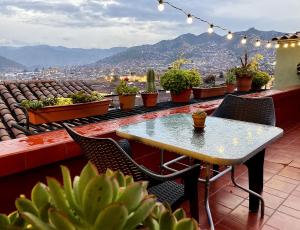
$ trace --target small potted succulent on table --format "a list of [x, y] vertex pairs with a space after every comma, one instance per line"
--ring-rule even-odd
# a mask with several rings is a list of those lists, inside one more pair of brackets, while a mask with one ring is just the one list
[[226, 73], [225, 79], [226, 77], [227, 93], [234, 93], [236, 86], [236, 75], [234, 71], [230, 70]]
[[207, 115], [207, 113], [203, 110], [198, 110], [192, 114], [192, 117], [194, 122], [194, 126], [195, 130], [201, 130], [205, 128], [205, 122]]
[[116, 91], [118, 93], [119, 97], [119, 101], [121, 110], [130, 110], [134, 108], [136, 95], [139, 91], [139, 89], [135, 86], [129, 86], [126, 80], [121, 80], [120, 84], [117, 86]]
[[147, 78], [146, 91], [141, 94], [143, 101], [143, 103], [145, 107], [152, 107], [156, 106], [157, 103], [158, 93], [156, 89], [155, 82], [155, 73], [153, 69], [149, 69], [147, 73]]

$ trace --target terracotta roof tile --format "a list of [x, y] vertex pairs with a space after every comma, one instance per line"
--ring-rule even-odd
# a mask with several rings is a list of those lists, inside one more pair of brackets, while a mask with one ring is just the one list
[[[13, 127], [13, 124], [18, 123], [16, 122], [25, 123], [26, 121], [26, 117], [23, 111], [15, 106], [18, 103], [26, 99], [31, 100], [43, 99], [47, 97], [67, 97], [69, 93], [81, 91], [91, 92], [92, 90], [86, 83], [82, 82], [72, 82], [56, 81], [52, 80], [50, 81], [20, 81], [0, 82], [0, 141], [11, 140], [9, 139], [23, 137], [26, 135], [21, 131]], [[42, 129], [46, 131], [54, 128], [49, 126], [45, 124], [45, 125], [38, 127]]]

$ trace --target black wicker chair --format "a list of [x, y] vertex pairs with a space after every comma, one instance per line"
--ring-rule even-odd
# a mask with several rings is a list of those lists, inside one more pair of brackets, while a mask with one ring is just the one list
[[[245, 98], [239, 97], [232, 95], [227, 95], [224, 99], [220, 106], [215, 110], [212, 116], [224, 118], [244, 121], [268, 125], [275, 126], [276, 119], [275, 118], [275, 112], [273, 100], [272, 98]], [[264, 162], [265, 150], [263, 150], [250, 159], [245, 163], [248, 169], [249, 185], [249, 189], [261, 195], [263, 188], [263, 168]], [[250, 193], [249, 202], [249, 209], [254, 212], [258, 211], [259, 205], [259, 199], [255, 196]], [[218, 166], [214, 166], [214, 170], [218, 170]], [[234, 183], [235, 183], [234, 178], [232, 178]]]
[[[148, 192], [157, 196], [159, 201], [169, 203], [173, 209], [177, 208], [184, 200], [189, 200], [191, 216], [198, 221], [199, 219], [198, 202], [198, 183], [197, 183], [200, 170], [200, 166], [197, 165], [169, 175], [161, 175], [153, 173], [144, 167], [136, 163], [131, 157], [131, 151], [129, 142], [126, 140], [122, 140], [118, 143], [114, 140], [110, 138], [95, 138], [82, 136], [69, 127], [67, 124], [63, 124], [66, 130], [76, 143], [78, 143], [83, 153], [87, 158], [90, 161], [95, 164], [99, 172], [105, 172], [108, 168], [112, 170], [120, 170], [126, 175], [132, 175], [135, 181], [145, 180], [149, 181], [149, 185]], [[179, 178], [183, 179], [183, 184], [177, 183], [175, 180]]]

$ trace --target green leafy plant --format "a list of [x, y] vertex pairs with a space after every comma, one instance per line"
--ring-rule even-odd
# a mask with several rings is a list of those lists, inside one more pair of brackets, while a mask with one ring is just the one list
[[200, 109], [198, 110], [194, 112], [193, 111], [193, 115], [200, 116], [205, 116], [206, 118], [207, 114], [204, 110]]
[[268, 83], [271, 79], [270, 75], [266, 72], [261, 71], [257, 71], [256, 73], [255, 71], [252, 81], [252, 88], [255, 89], [260, 89]]
[[80, 176], [76, 176], [72, 183], [69, 170], [63, 166], [61, 167], [63, 178], [63, 186], [55, 178], [47, 178], [47, 185], [40, 183], [36, 184], [32, 190], [30, 199], [23, 196], [17, 199], [15, 203], [17, 210], [8, 216], [4, 215], [0, 215], [0, 229], [16, 229], [59, 230], [95, 230], [99, 229], [112, 230], [130, 230], [140, 228], [152, 230], [163, 230], [167, 229], [186, 230], [194, 230], [198, 229], [198, 225], [196, 221], [186, 217], [185, 213], [181, 208], [172, 213], [169, 207], [157, 202], [155, 197], [146, 193], [147, 182], [135, 182], [131, 176], [124, 176], [122, 172], [118, 171], [114, 172], [109, 170], [104, 174], [99, 174], [96, 168], [89, 162], [81, 172]]
[[147, 80], [146, 89], [145, 93], [157, 93], [156, 87], [155, 84], [155, 73], [153, 69], [149, 69], [147, 72]]
[[170, 90], [172, 92], [170, 93], [178, 94], [187, 89], [189, 89], [196, 86], [199, 86], [201, 82], [201, 78], [199, 73], [195, 70], [172, 69], [171, 70], [170, 68], [161, 78], [160, 83], [162, 87], [166, 90]]
[[82, 91], [68, 95], [69, 98], [71, 98], [74, 104], [81, 103], [86, 103], [90, 102], [99, 101], [103, 100], [104, 96], [101, 93], [94, 91], [90, 94], [85, 93], [87, 92]]
[[40, 100], [24, 100], [19, 104], [23, 107], [27, 109], [36, 110], [49, 106], [62, 106], [75, 104], [80, 103], [85, 103], [90, 102], [99, 101], [103, 100], [104, 96], [100, 93], [96, 92], [93, 92], [90, 94], [85, 93], [84, 91], [79, 91], [81, 92], [71, 94], [66, 98], [61, 97], [53, 98], [48, 98]]
[[121, 80], [119, 85], [116, 88], [116, 92], [120, 95], [125, 95], [136, 94], [140, 91], [139, 90], [136, 86], [129, 86], [127, 82], [128, 81]]
[[259, 71], [259, 65], [260, 61], [264, 58], [261, 54], [256, 54], [250, 61], [249, 59], [247, 51], [246, 51], [244, 55], [244, 58], [240, 57], [241, 65], [241, 66], [233, 68], [232, 70], [236, 75], [238, 77], [253, 77], [256, 71]]
[[227, 71], [225, 76], [226, 82], [227, 85], [232, 84], [236, 84], [236, 75], [234, 71], [230, 70], [228, 71]]

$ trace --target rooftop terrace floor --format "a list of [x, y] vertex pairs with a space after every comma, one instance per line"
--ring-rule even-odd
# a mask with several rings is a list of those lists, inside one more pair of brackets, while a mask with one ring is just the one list
[[[230, 179], [230, 174], [226, 175], [212, 184], [211, 188], [210, 203], [212, 213], [216, 229], [221, 230], [235, 230], [252, 229], [273, 230], [278, 229], [282, 230], [287, 229], [300, 229], [300, 122], [284, 126], [285, 133], [282, 138], [267, 148], [264, 169], [264, 187], [263, 196], [265, 200], [265, 215], [263, 219], [260, 218], [260, 212], [251, 214], [248, 210], [248, 194], [240, 189], [234, 187]], [[200, 225], [201, 229], [209, 229], [203, 201], [204, 197], [204, 189], [203, 185], [199, 185], [200, 207]], [[244, 186], [248, 186], [248, 175], [246, 166], [241, 165], [237, 167], [236, 177], [238, 182]]]

